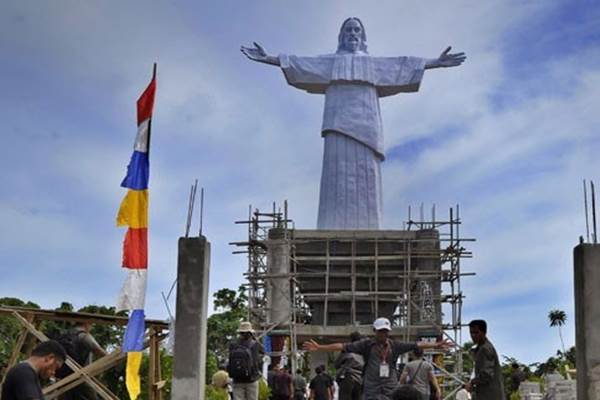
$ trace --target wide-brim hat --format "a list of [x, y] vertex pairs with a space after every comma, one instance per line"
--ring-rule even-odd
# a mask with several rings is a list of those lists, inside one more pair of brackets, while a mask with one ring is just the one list
[[237, 333], [254, 333], [254, 331], [251, 323], [249, 322], [241, 322], [239, 327], [237, 331]]

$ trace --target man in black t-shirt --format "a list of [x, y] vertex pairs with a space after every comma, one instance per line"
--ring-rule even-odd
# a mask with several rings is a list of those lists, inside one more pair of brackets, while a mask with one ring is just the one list
[[6, 378], [2, 387], [2, 393], [0, 397], [3, 400], [43, 400], [44, 398], [39, 378], [48, 379], [54, 376], [57, 369], [61, 367], [66, 358], [66, 353], [63, 347], [57, 341], [51, 340], [39, 344], [33, 349], [31, 357], [15, 366], [8, 371]]
[[292, 378], [290, 374], [286, 368], [280, 368], [277, 373], [273, 378], [272, 397], [275, 400], [291, 400], [294, 392]]
[[333, 382], [330, 376], [324, 373], [324, 369], [320, 366], [315, 369], [316, 375], [311, 381], [309, 386], [310, 390], [310, 400], [329, 400], [333, 399]]

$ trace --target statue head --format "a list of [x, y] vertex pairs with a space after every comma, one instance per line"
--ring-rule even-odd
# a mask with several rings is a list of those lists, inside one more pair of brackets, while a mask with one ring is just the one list
[[361, 52], [367, 53], [366, 37], [366, 33], [363, 25], [359, 18], [351, 17], [345, 20], [342, 25], [338, 37], [338, 44], [337, 53], [348, 52], [352, 53]]

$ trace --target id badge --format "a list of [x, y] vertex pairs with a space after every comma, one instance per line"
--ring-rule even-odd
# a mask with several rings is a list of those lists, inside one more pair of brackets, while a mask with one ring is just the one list
[[389, 364], [385, 363], [381, 363], [380, 365], [379, 376], [382, 378], [389, 378], [390, 373]]

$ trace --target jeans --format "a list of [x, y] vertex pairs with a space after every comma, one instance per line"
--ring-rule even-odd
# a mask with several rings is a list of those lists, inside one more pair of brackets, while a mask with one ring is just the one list
[[254, 382], [244, 383], [239, 383], [233, 382], [233, 400], [258, 400], [259, 382], [258, 380]]

